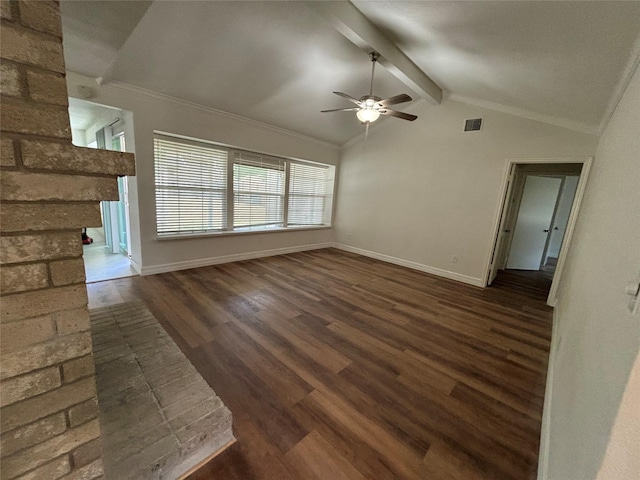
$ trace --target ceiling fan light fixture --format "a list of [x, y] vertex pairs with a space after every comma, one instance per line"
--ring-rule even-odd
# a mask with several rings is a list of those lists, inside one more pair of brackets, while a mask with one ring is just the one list
[[370, 122], [369, 123], [376, 121], [380, 116], [380, 112], [373, 108], [364, 108], [357, 111], [356, 114], [357, 118], [364, 123]]
[[358, 99], [342, 92], [334, 91], [333, 93], [348, 100], [357, 105], [358, 107], [323, 110], [320, 112], [352, 111], [356, 110], [356, 115], [359, 121], [366, 125], [368, 133], [369, 124], [377, 120], [380, 115], [391, 116], [410, 121], [416, 120], [418, 116], [389, 109], [388, 106], [411, 101], [413, 100], [408, 94], [401, 94], [391, 97], [383, 99], [373, 95], [373, 85], [375, 65], [380, 56], [377, 52], [371, 52], [370, 57], [372, 62], [371, 79], [369, 94], [361, 97]]

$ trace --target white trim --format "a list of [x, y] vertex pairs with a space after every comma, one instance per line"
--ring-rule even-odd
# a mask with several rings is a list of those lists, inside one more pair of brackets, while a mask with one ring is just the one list
[[574, 197], [569, 217], [567, 223], [560, 251], [548, 297], [547, 304], [553, 307], [557, 301], [557, 295], [563, 270], [565, 265], [571, 240], [574, 232], [580, 206], [583, 198], [592, 164], [594, 157], [589, 157], [584, 162]]
[[[523, 109], [484, 100], [472, 97], [469, 97], [446, 91], [443, 94], [442, 104], [449, 100], [476, 106], [548, 124], [592, 135], [600, 135], [602, 131], [599, 127], [578, 122], [562, 118], [536, 113]], [[348, 148], [358, 143], [363, 139], [365, 132], [362, 133], [340, 145], [341, 150]], [[427, 101], [423, 98], [420, 98], [403, 110], [410, 111], [415, 107]], [[379, 126], [385, 122], [375, 122], [370, 125], [369, 134]], [[485, 119], [483, 115], [483, 129]], [[473, 133], [471, 132], [462, 132], [465, 133]]]
[[559, 346], [556, 334], [557, 319], [555, 309], [553, 313], [552, 336], [546, 382], [541, 429], [539, 453], [537, 480], [547, 480], [548, 476], [549, 455], [550, 449], [551, 421], [551, 409], [553, 390], [553, 381], [554, 375], [556, 354]]
[[138, 275], [141, 275], [142, 267], [137, 263], [129, 256], [128, 259], [129, 257], [130, 266], [136, 271]]
[[505, 198], [509, 174], [513, 164], [529, 164], [582, 163], [583, 165], [566, 229], [548, 298], [547, 305], [554, 306], [557, 300], [557, 292], [567, 255], [568, 246], [571, 240], [577, 219], [578, 212], [582, 199], [593, 160], [593, 157], [558, 157], [542, 158], [517, 158], [507, 159], [503, 175], [500, 194], [501, 201], [494, 217], [493, 230], [494, 234], [485, 265], [484, 273], [482, 279], [482, 287], [487, 286], [493, 251], [498, 237], [500, 220], [507, 199]]
[[512, 115], [576, 131], [593, 135], [600, 135], [600, 130], [598, 126], [591, 125], [567, 119], [534, 112], [524, 109], [518, 107], [514, 107], [476, 98], [457, 94], [452, 92], [445, 92], [444, 99], [469, 104]]
[[141, 273], [142, 276], [194, 268], [259, 258], [300, 252], [319, 249], [330, 248], [334, 245], [332, 242], [303, 245], [274, 249], [257, 251], [198, 259], [194, 260], [149, 266], [143, 266]]
[[342, 250], [368, 257], [376, 259], [381, 261], [398, 265], [427, 273], [464, 283], [479, 287], [485, 287], [482, 279], [473, 277], [458, 273], [449, 271], [407, 260], [387, 255], [350, 246], [336, 243], [332, 247]]
[[329, 229], [334, 227], [331, 225], [307, 225], [303, 226], [296, 226], [272, 228], [268, 229], [242, 230], [231, 230], [209, 231], [198, 233], [177, 233], [161, 235], [156, 234], [155, 240], [160, 242], [200, 238], [210, 238], [228, 236], [249, 235], [253, 235], [275, 233]]
[[629, 84], [640, 62], [640, 33], [633, 44], [628, 60], [619, 81], [613, 91], [602, 118], [599, 129], [600, 136], [605, 130], [610, 120]]
[[276, 132], [282, 134], [308, 141], [337, 151], [340, 147], [336, 144], [268, 124], [235, 114], [196, 103], [129, 84], [116, 81], [111, 81], [102, 83], [99, 79], [93, 79], [101, 86], [105, 86], [120, 90], [130, 94], [148, 97], [167, 102], [196, 109], [206, 113], [224, 117]]
[[199, 259], [181, 262], [142, 267], [141, 271], [135, 264], [134, 268], [139, 271], [141, 275], [150, 275], [187, 269], [253, 259], [327, 248], [335, 248], [368, 257], [442, 277], [479, 287], [484, 287], [482, 279], [461, 274], [375, 252], [332, 242], [319, 243], [251, 252]]

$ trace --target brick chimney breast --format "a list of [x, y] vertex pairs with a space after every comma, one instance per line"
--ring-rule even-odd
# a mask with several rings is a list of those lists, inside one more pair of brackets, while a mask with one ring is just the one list
[[0, 0], [0, 101], [1, 148], [0, 153], [0, 296], [0, 431], [2, 479], [27, 478], [103, 478], [102, 454], [93, 358], [81, 241], [81, 228], [100, 226], [99, 200], [117, 199], [117, 175], [135, 175], [134, 155], [128, 153], [101, 151], [75, 147], [71, 143], [59, 2], [45, 0]]

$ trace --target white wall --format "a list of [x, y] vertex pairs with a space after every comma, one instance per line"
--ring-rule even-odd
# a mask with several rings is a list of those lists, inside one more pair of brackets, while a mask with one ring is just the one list
[[612, 428], [611, 435], [603, 461], [597, 476], [597, 480], [618, 480], [633, 479], [640, 471], [640, 414], [638, 410], [640, 405], [640, 354], [636, 359], [615, 420]]
[[125, 118], [126, 125], [134, 128], [137, 176], [130, 184], [132, 259], [146, 273], [210, 264], [250, 255], [256, 252], [282, 252], [330, 243], [333, 239], [333, 229], [324, 229], [274, 233], [268, 233], [157, 241], [155, 227], [155, 203], [153, 153], [153, 134], [154, 130], [198, 138], [261, 152], [337, 165], [340, 153], [336, 147], [305, 137], [229, 115], [220, 114], [208, 109], [137, 89], [114, 85], [99, 86], [91, 79], [70, 72], [67, 76], [68, 91], [73, 95], [79, 85], [89, 86], [97, 93], [92, 102], [115, 107], [132, 112], [132, 119]]
[[[122, 118], [126, 115], [122, 110], [113, 108], [105, 108], [100, 111], [100, 113], [94, 117], [92, 123], [85, 128], [85, 137], [87, 144], [96, 141], [96, 133], [101, 129], [114, 122], [118, 118]], [[113, 126], [121, 131], [122, 131], [125, 122], [119, 122]], [[107, 149], [111, 148], [111, 144], [107, 144]], [[114, 131], [115, 135], [118, 132]], [[125, 143], [126, 145], [126, 138]]]
[[[597, 137], [455, 101], [446, 101], [438, 106], [418, 104], [411, 111], [420, 117], [412, 123], [390, 118], [371, 129], [365, 149], [361, 141], [345, 149], [341, 161], [336, 226], [336, 241], [360, 252], [372, 252], [401, 260], [406, 264], [480, 285], [493, 241], [494, 225], [499, 207], [502, 178], [507, 158], [589, 156], [594, 155]], [[465, 119], [484, 117], [483, 129], [479, 132], [462, 132]], [[453, 255], [458, 255], [458, 263], [450, 262]]]
[[640, 414], [637, 409], [640, 404], [640, 355], [638, 355], [632, 369], [616, 419], [611, 430], [611, 435], [597, 479], [602, 480], [620, 480], [633, 479], [640, 471]]
[[72, 129], [72, 143], [77, 146], [82, 146], [86, 147], [87, 145], [86, 138], [86, 134], [85, 130], [81, 129]]
[[614, 428], [616, 442], [607, 447], [613, 426], [638, 425], [640, 407], [628, 403], [638, 394], [625, 393], [626, 389], [637, 388], [638, 380], [629, 382], [629, 376], [640, 349], [640, 316], [632, 316], [627, 308], [628, 297], [625, 293], [625, 285], [637, 276], [640, 264], [640, 72], [636, 71], [600, 141], [571, 246], [555, 312], [553, 342], [558, 348], [550, 363], [551, 379], [543, 427], [549, 430], [548, 444], [543, 436], [543, 453], [548, 452], [548, 465], [542, 465], [541, 471], [549, 474], [539, 477], [551, 480], [600, 479], [630, 480], [638, 478], [638, 458], [640, 454], [640, 429]]
[[[558, 257], [571, 210], [579, 179], [579, 176], [566, 176], [564, 184], [558, 202], [554, 224], [546, 255], [549, 257]], [[554, 230], [556, 226], [559, 230]]]

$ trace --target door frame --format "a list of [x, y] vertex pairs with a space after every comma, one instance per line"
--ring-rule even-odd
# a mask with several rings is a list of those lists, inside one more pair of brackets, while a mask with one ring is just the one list
[[562, 157], [540, 158], [510, 158], [506, 160], [501, 183], [500, 203], [495, 216], [493, 228], [493, 239], [488, 254], [483, 277], [484, 286], [488, 286], [490, 272], [497, 251], [500, 229], [505, 219], [508, 202], [507, 195], [511, 185], [511, 174], [517, 164], [545, 164], [578, 163], [583, 164], [564, 236], [561, 246], [557, 264], [547, 300], [547, 305], [555, 306], [557, 299], [557, 294], [563, 270], [566, 262], [568, 246], [572, 238], [579, 210], [587, 183], [594, 157]]

